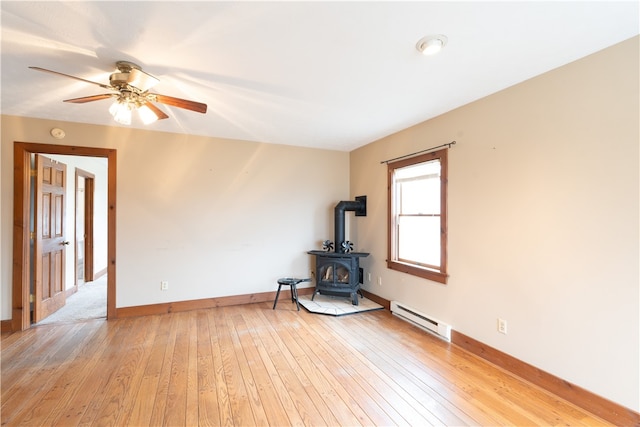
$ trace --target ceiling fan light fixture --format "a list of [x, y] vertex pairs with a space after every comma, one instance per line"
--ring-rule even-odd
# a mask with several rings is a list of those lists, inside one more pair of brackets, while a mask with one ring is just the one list
[[115, 121], [121, 124], [127, 125], [131, 125], [131, 105], [126, 102], [122, 102], [121, 100], [117, 100], [109, 109], [109, 111], [112, 115]]
[[138, 113], [142, 122], [146, 125], [150, 124], [158, 120], [158, 117], [155, 112], [152, 111], [148, 106], [144, 105], [143, 105], [138, 108]]
[[205, 114], [207, 110], [207, 104], [155, 93], [148, 93], [149, 89], [160, 82], [157, 78], [141, 70], [139, 66], [127, 61], [118, 61], [116, 65], [117, 71], [110, 75], [108, 85], [63, 73], [39, 67], [30, 66], [29, 69], [50, 73], [99, 86], [113, 92], [64, 100], [66, 102], [79, 104], [111, 98], [115, 98], [115, 102], [110, 106], [109, 111], [116, 122], [126, 125], [131, 125], [132, 111], [137, 110], [144, 124], [150, 124], [158, 120], [168, 119], [168, 115], [154, 105], [155, 102]]
[[418, 51], [425, 55], [431, 55], [435, 54], [439, 52], [446, 46], [448, 39], [445, 35], [437, 34], [439, 35], [433, 35], [427, 36], [422, 38], [417, 42], [416, 47]]

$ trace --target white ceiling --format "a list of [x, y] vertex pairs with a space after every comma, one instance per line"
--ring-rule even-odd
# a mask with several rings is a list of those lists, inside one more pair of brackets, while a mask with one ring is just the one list
[[[26, 68], [38, 66], [106, 84], [118, 60], [133, 61], [161, 81], [151, 92], [208, 103], [206, 115], [158, 104], [170, 117], [147, 127], [154, 130], [348, 151], [637, 35], [639, 31], [639, 2], [586, 1], [552, 2], [434, 2], [182, 2], [143, 1], [49, 2], [1, 1], [1, 102], [2, 114], [117, 126], [108, 112], [109, 100], [80, 104], [62, 103], [63, 99], [106, 93], [97, 86]], [[441, 33], [450, 40], [439, 56], [422, 56], [414, 46], [422, 36]], [[134, 121], [133, 127], [146, 127]]]

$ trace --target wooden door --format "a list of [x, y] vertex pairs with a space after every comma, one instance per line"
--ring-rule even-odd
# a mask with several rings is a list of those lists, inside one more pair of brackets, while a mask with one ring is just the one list
[[37, 323], [63, 306], [66, 302], [65, 287], [65, 255], [68, 242], [65, 235], [65, 199], [66, 165], [55, 161], [36, 153], [35, 208], [34, 274], [35, 279], [33, 309], [33, 322]]

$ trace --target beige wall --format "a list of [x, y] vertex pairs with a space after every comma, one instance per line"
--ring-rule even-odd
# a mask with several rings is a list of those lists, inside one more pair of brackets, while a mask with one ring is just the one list
[[[349, 178], [349, 155], [345, 152], [332, 151], [118, 128], [2, 116], [2, 268], [1, 272], [2, 320], [11, 318], [11, 252], [13, 141], [31, 142], [113, 148], [117, 149], [117, 287], [116, 308], [157, 303], [275, 291], [277, 277], [292, 275], [309, 276], [312, 259], [305, 251], [320, 248], [322, 240], [333, 235], [333, 208], [338, 201], [348, 198]], [[53, 139], [48, 133], [53, 126], [64, 129], [67, 136], [62, 142]], [[161, 291], [159, 283], [164, 280], [169, 281], [169, 291]]]
[[[372, 253], [361, 263], [374, 276], [365, 288], [390, 300], [398, 300], [453, 325], [456, 330], [629, 408], [640, 410], [639, 291], [639, 92], [638, 37], [383, 139], [351, 152], [351, 195], [368, 194], [369, 215], [356, 221], [358, 249]], [[449, 284], [443, 285], [386, 269], [386, 167], [380, 161], [452, 141], [456, 140], [449, 157]], [[499, 334], [496, 329], [497, 317], [508, 320], [508, 335]]]

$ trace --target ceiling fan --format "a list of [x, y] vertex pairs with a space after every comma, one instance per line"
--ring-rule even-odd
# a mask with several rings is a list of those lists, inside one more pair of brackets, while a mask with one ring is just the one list
[[110, 75], [108, 84], [99, 83], [55, 71], [33, 66], [28, 68], [40, 71], [56, 74], [92, 84], [113, 92], [103, 94], [64, 100], [64, 102], [83, 103], [112, 98], [116, 100], [109, 110], [117, 122], [127, 125], [131, 124], [131, 112], [137, 110], [143, 122], [147, 124], [170, 117], [152, 103], [156, 102], [201, 113], [206, 113], [208, 105], [201, 103], [149, 92], [152, 87], [159, 83], [158, 79], [142, 70], [138, 65], [127, 61], [117, 61], [116, 65], [117, 71]]

